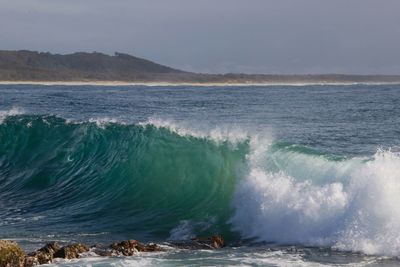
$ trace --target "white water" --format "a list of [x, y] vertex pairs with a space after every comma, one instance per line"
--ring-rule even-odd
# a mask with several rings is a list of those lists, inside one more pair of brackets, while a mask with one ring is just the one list
[[241, 128], [228, 125], [218, 125], [218, 127], [212, 127], [205, 125], [192, 123], [176, 122], [176, 121], [157, 118], [151, 118], [145, 122], [139, 123], [139, 124], [144, 126], [148, 125], [152, 125], [159, 128], [166, 128], [175, 133], [181, 136], [187, 137], [191, 136], [199, 138], [206, 138], [211, 140], [217, 143], [228, 141], [232, 144], [234, 144], [248, 140], [251, 135], [249, 131], [244, 130]]
[[[258, 241], [273, 242], [281, 244], [297, 244], [317, 246], [329, 246], [341, 250], [362, 252], [368, 254], [375, 254], [400, 257], [400, 153], [379, 150], [369, 161], [359, 158], [355, 158], [342, 161], [331, 161], [321, 156], [304, 154], [293, 152], [286, 152], [286, 161], [282, 161], [282, 152], [275, 154], [268, 153], [270, 143], [253, 140], [252, 145], [252, 151], [248, 157], [249, 170], [247, 175], [239, 184], [233, 200], [233, 206], [236, 212], [231, 221], [234, 227], [245, 238], [251, 238]], [[271, 171], [268, 167], [274, 161], [279, 170]]]
[[15, 107], [12, 108], [8, 110], [0, 110], [0, 123], [1, 125], [8, 116], [12, 116], [24, 114], [24, 111], [22, 109]]

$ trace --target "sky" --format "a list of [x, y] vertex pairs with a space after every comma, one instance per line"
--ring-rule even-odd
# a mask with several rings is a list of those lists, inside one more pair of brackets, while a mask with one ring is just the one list
[[117, 52], [126, 53], [152, 60], [158, 63], [190, 71], [212, 73], [229, 73], [309, 74], [328, 73], [361, 74], [400, 74], [400, 0], [0, 0], [0, 50], [18, 50], [23, 49], [64, 54], [79, 51], [91, 52], [95, 51], [110, 54]]

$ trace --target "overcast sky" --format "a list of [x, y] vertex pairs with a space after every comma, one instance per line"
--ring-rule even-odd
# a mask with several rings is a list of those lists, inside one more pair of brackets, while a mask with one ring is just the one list
[[0, 49], [12, 50], [23, 49], [61, 53], [68, 53], [78, 51], [95, 51], [112, 54], [116, 51], [123, 52], [146, 58], [167, 65], [191, 71], [209, 72], [284, 73], [323, 73], [400, 74], [400, 0], [0, 0]]

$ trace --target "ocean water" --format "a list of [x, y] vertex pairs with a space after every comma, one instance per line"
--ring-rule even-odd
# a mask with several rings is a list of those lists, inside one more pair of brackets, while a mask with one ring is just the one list
[[145, 242], [163, 242], [221, 233], [229, 247], [214, 251], [190, 251], [174, 249], [159, 253], [143, 253], [130, 257], [98, 257], [90, 252], [79, 260], [57, 262], [63, 266], [214, 266], [228, 265], [251, 266], [399, 266], [400, 251], [400, 85], [339, 85], [240, 87], [74, 86], [0, 85], [0, 238], [15, 240], [28, 251], [37, 249], [49, 241], [96, 243], [108, 244], [114, 241], [136, 239]]

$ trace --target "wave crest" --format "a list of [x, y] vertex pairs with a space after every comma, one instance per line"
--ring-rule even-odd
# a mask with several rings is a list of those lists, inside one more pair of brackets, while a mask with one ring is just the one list
[[[340, 250], [359, 251], [369, 254], [378, 254], [398, 256], [400, 252], [400, 239], [398, 235], [400, 228], [400, 209], [398, 205], [400, 198], [400, 157], [398, 153], [380, 150], [370, 159], [356, 158], [338, 161], [333, 161], [328, 158], [317, 155], [309, 155], [290, 152], [286, 154], [288, 170], [271, 171], [265, 168], [265, 163], [275, 155], [263, 153], [263, 161], [255, 153], [251, 159], [253, 163], [248, 175], [238, 185], [233, 203], [236, 211], [231, 221], [235, 229], [241, 233], [243, 237], [259, 241], [272, 242], [282, 244], [299, 244], [317, 246], [331, 246]], [[299, 178], [297, 178], [292, 166], [299, 166]], [[304, 171], [308, 168], [310, 179], [305, 179]], [[304, 162], [301, 166], [290, 162], [300, 160]], [[344, 177], [331, 179], [339, 174], [345, 174]], [[320, 173], [315, 180], [315, 172]]]

